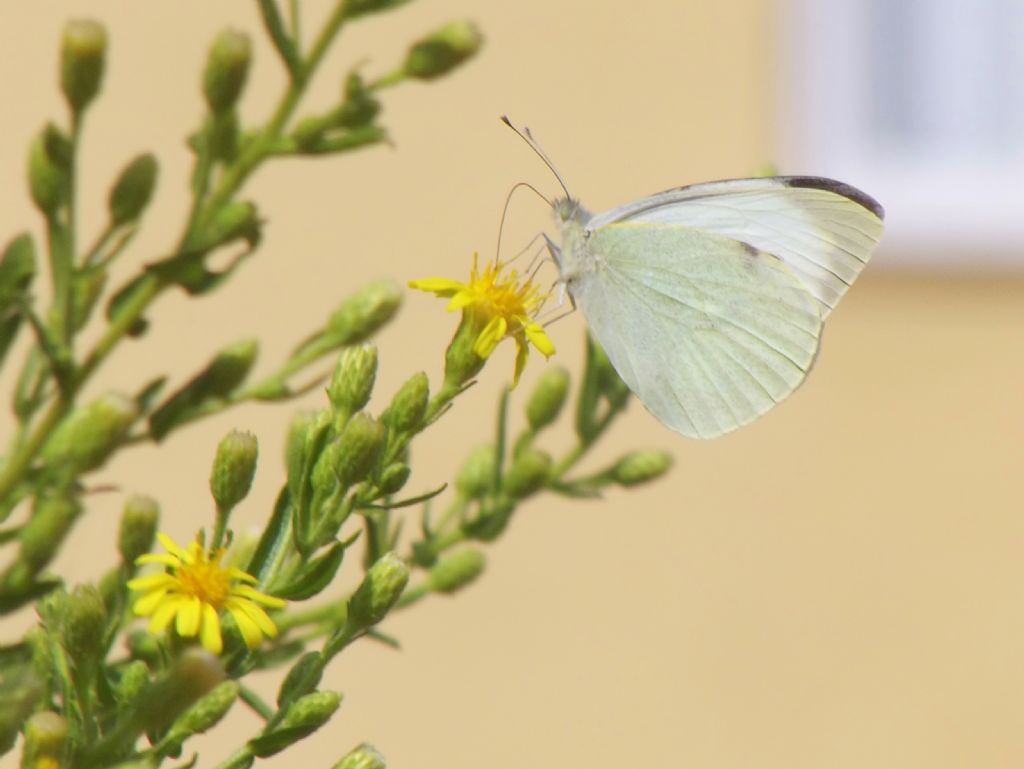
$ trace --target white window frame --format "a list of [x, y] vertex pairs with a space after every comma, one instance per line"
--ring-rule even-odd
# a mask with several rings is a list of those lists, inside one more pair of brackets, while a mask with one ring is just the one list
[[[887, 211], [887, 227], [880, 249], [892, 264], [941, 264], [965, 267], [1024, 266], [1024, 1], [1010, 0], [787, 0], [780, 4], [777, 139], [778, 160], [783, 173], [811, 173], [834, 177], [859, 187], [878, 198]], [[892, 110], [928, 122], [921, 140], [910, 143], [906, 131], [894, 142], [881, 130], [877, 81], [882, 68], [877, 53], [878, 12], [900, 11], [915, 15], [914, 56], [918, 57], [912, 111]], [[1016, 131], [1009, 140], [989, 146], [971, 134], [969, 104], [988, 103], [1011, 112], [982, 126]], [[1017, 45], [1006, 46], [1011, 56], [1005, 80], [979, 77], [978, 63], [986, 61], [988, 38], [994, 28], [996, 37], [1016, 35]], [[921, 70], [922, 57], [929, 69]]]

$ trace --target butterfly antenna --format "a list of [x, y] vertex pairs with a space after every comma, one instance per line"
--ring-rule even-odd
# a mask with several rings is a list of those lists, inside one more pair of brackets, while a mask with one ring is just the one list
[[532, 135], [528, 127], [524, 127], [522, 131], [515, 126], [505, 114], [500, 119], [520, 137], [542, 160], [548, 167], [556, 178], [565, 193], [567, 199], [572, 200], [572, 197], [561, 175], [551, 160], [541, 148]]
[[526, 188], [530, 190], [547, 203], [548, 207], [553, 206], [553, 202], [545, 196], [530, 183], [521, 181], [515, 184], [510, 190], [506, 198], [498, 230], [495, 258], [496, 263], [500, 264], [500, 251], [502, 240], [503, 229], [510, 204], [513, 194], [520, 188]]

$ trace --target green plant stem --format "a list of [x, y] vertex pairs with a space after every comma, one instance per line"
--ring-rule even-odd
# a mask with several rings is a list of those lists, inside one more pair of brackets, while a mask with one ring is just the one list
[[345, 2], [338, 2], [314, 43], [309, 54], [302, 63], [296, 77], [292, 79], [270, 120], [257, 137], [251, 141], [236, 162], [226, 170], [204, 209], [196, 219], [194, 230], [201, 232], [215, 214], [232, 196], [264, 158], [271, 152], [285, 125], [292, 115], [310, 79], [345, 20]]
[[265, 721], [271, 717], [274, 711], [272, 707], [265, 702], [257, 693], [250, 688], [240, 683], [239, 684], [239, 698]]
[[343, 600], [335, 599], [323, 604], [299, 610], [282, 612], [274, 615], [273, 619], [278, 631], [282, 634], [291, 629], [308, 625], [327, 624], [336, 624], [345, 618], [347, 599]]
[[245, 744], [239, 748], [227, 759], [215, 766], [214, 769], [248, 769], [252, 764], [255, 756], [248, 744]]
[[[205, 206], [196, 209], [181, 241], [179, 252], [184, 251], [215, 215], [231, 198], [265, 157], [294, 111], [310, 79], [345, 20], [344, 2], [339, 2], [322, 29], [302, 66], [301, 76], [291, 80], [269, 122], [239, 159], [227, 169]], [[0, 503], [11, 493], [54, 429], [65, 416], [77, 393], [95, 370], [106, 358], [168, 284], [150, 272], [136, 292], [130, 305], [123, 308], [116, 321], [110, 325], [77, 370], [69, 386], [58, 394], [50, 408], [31, 433], [7, 459], [0, 473]], [[64, 328], [70, 330], [71, 274], [71, 258], [67, 246], [73, 244], [73, 237], [68, 235], [69, 244], [56, 243], [57, 249], [51, 256], [54, 278], [56, 307], [63, 308], [61, 322], [62, 338], [69, 338]], [[74, 117], [72, 132], [73, 158], [80, 131], [80, 121]]]
[[30, 434], [7, 460], [0, 471], [0, 502], [5, 501], [19, 484], [27, 468], [45, 443], [51, 432], [67, 413], [71, 404], [67, 394], [60, 394]]
[[611, 423], [622, 411], [622, 407], [610, 409], [595, 426], [594, 434], [589, 441], [580, 443], [564, 455], [555, 465], [552, 469], [550, 476], [553, 480], [562, 479], [565, 474], [582, 459], [598, 440]]
[[293, 40], [289, 37], [279, 10], [275, 0], [257, 0], [266, 30], [292, 78], [296, 77], [301, 66]]
[[57, 216], [49, 216], [47, 220], [47, 231], [53, 294], [53, 303], [51, 308], [50, 321], [53, 336], [62, 345], [66, 345], [70, 335], [72, 286], [73, 267], [67, 227], [61, 223]]
[[98, 262], [100, 254], [107, 244], [112, 238], [117, 228], [112, 223], [108, 223], [101, 233], [97, 237], [94, 243], [88, 250], [82, 261], [83, 266], [91, 266]]

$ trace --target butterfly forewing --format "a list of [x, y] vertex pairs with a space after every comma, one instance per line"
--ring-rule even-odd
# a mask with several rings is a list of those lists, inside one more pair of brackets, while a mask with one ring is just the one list
[[881, 235], [883, 214], [881, 207], [870, 197], [849, 185], [818, 177], [765, 177], [698, 184], [671, 190], [644, 198], [595, 216], [586, 224], [589, 230], [598, 230], [615, 223], [642, 222], [677, 225], [705, 230], [739, 240], [778, 257], [791, 269], [820, 303], [822, 319], [827, 316], [865, 265]]
[[727, 237], [690, 227], [638, 225], [626, 222], [596, 227], [586, 239], [592, 267], [570, 281], [569, 288], [586, 317], [592, 332], [625, 382], [659, 420], [686, 436], [710, 439], [754, 420], [792, 392], [802, 382], [816, 355], [822, 319], [817, 301], [782, 260]]

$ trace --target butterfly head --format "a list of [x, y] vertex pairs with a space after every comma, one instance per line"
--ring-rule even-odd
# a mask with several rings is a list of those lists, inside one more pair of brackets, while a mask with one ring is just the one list
[[589, 213], [579, 204], [579, 201], [569, 197], [555, 199], [552, 205], [553, 215], [557, 226], [563, 230], [567, 227], [573, 224], [582, 224], [590, 217]]

